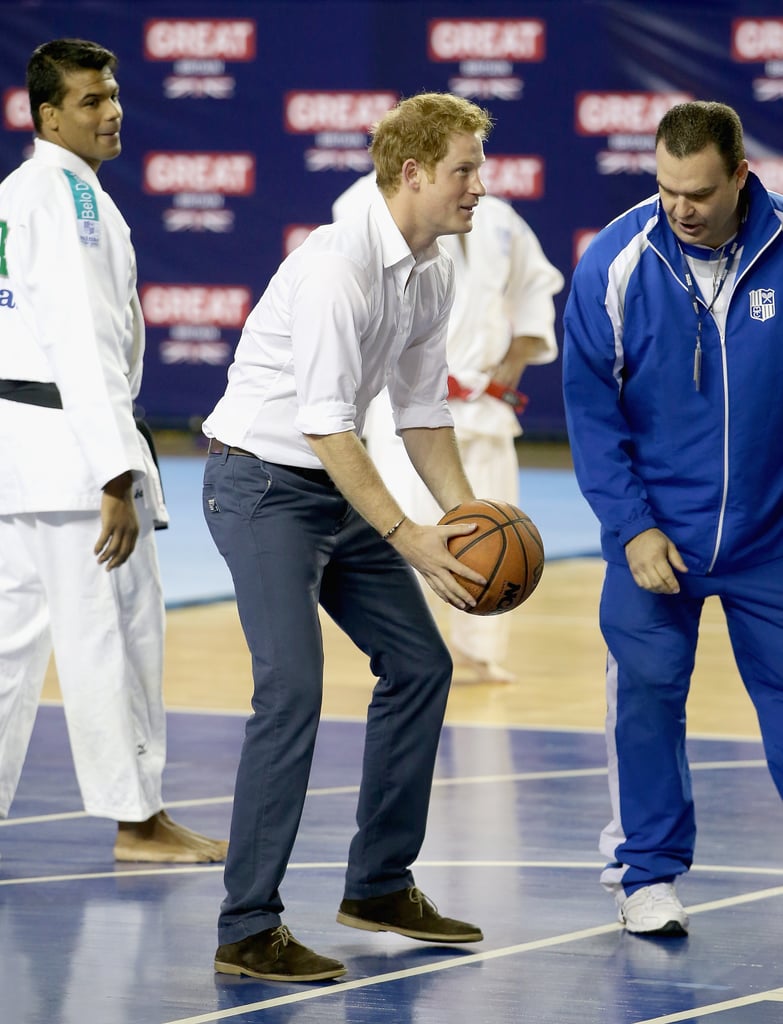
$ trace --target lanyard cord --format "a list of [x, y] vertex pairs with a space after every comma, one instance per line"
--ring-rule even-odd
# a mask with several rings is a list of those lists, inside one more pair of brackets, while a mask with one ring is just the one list
[[[711, 314], [737, 257], [740, 237], [736, 237], [726, 258], [719, 278], [713, 281], [713, 295], [703, 314], [696, 291], [691, 271], [683, 249], [678, 240], [678, 246], [682, 259], [684, 276], [693, 308], [697, 318], [697, 330], [693, 368], [693, 382], [696, 390], [700, 391], [702, 351], [701, 342], [703, 319], [705, 315]], [[718, 259], [718, 264], [723, 258], [724, 246]]]

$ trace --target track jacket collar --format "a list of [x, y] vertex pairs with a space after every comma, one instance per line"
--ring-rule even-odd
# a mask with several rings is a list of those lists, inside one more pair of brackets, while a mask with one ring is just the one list
[[[740, 230], [742, 247], [740, 262], [737, 273], [739, 277], [747, 267], [781, 229], [781, 221], [770, 200], [767, 190], [753, 172], [749, 172], [745, 187], [748, 201], [746, 219]], [[658, 198], [657, 210], [658, 216], [648, 235], [648, 240], [652, 246], [667, 262], [678, 278], [682, 278], [682, 263], [677, 238], [670, 226]]]

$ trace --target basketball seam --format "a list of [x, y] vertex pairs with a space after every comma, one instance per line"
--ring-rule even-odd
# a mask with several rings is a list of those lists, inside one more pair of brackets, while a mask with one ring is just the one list
[[[493, 607], [477, 613], [481, 615], [492, 615], [514, 609], [531, 595], [537, 586], [543, 573], [544, 545], [536, 526], [526, 514], [512, 505], [481, 499], [474, 499], [472, 512], [461, 511], [459, 505], [444, 515], [448, 524], [475, 523], [479, 526], [478, 534], [450, 538], [448, 542], [449, 550], [458, 560], [469, 554], [472, 550], [489, 541], [494, 550], [487, 560], [494, 558], [492, 570], [486, 577], [486, 583], [480, 587], [457, 572], [453, 574], [472, 593], [476, 603], [475, 613], [485, 598], [495, 590]], [[501, 572], [501, 567], [512, 551], [518, 560], [516, 570], [511, 575]], [[519, 588], [522, 596], [509, 607], [508, 600], [514, 600], [514, 588]], [[538, 555], [539, 572], [534, 566], [534, 550]], [[476, 510], [476, 506], [486, 506], [486, 511]], [[505, 596], [505, 607], [497, 607]], [[507, 583], [513, 589], [507, 593]], [[484, 574], [484, 567], [478, 570]]]

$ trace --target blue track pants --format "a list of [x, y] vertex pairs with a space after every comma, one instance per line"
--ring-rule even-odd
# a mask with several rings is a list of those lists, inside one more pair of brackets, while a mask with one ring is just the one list
[[627, 566], [608, 564], [600, 607], [601, 630], [608, 646], [606, 733], [613, 818], [601, 834], [600, 850], [610, 861], [600, 878], [609, 891], [623, 889], [627, 895], [643, 886], [672, 879], [689, 869], [693, 859], [696, 825], [686, 747], [686, 704], [695, 658], [700, 617], [705, 597], [718, 596], [726, 617], [732, 647], [739, 672], [758, 715], [768, 766], [778, 791], [783, 795], [783, 559], [739, 571], [711, 576], [679, 575], [681, 590], [677, 595], [657, 595], [637, 587]]

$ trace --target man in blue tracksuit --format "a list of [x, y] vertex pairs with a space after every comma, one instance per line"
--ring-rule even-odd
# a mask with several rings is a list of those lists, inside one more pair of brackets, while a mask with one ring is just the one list
[[602, 524], [602, 551], [607, 564], [599, 618], [607, 647], [607, 740], [613, 819], [602, 832], [600, 849], [609, 860], [601, 880], [617, 899], [620, 922], [635, 933], [683, 935], [689, 919], [675, 893], [674, 880], [691, 866], [696, 828], [685, 742], [685, 706], [694, 663], [700, 614], [705, 597], [716, 594], [722, 602], [737, 666], [759, 717], [769, 770], [783, 796], [783, 461], [779, 440], [783, 433], [783, 341], [776, 285], [783, 280], [783, 196], [768, 192], [747, 166], [740, 120], [730, 106], [692, 101], [675, 107], [663, 117], [656, 135], [657, 194], [617, 218], [597, 236], [576, 268], [565, 315], [564, 386], [568, 427], [579, 485]]

